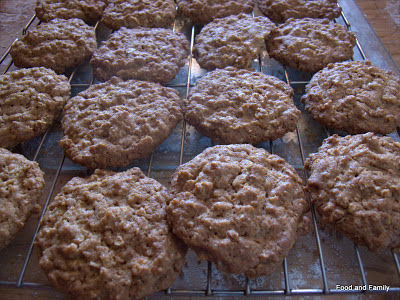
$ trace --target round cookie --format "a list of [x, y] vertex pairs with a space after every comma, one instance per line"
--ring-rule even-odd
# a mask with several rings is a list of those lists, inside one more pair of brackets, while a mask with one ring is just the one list
[[11, 48], [10, 53], [16, 67], [44, 67], [52, 69], [58, 73], [62, 73], [68, 68], [72, 68], [82, 64], [88, 61], [97, 47], [95, 32], [94, 28], [86, 24], [80, 19], [54, 19], [49, 22], [41, 24], [38, 28], [28, 31], [26, 35], [20, 40], [16, 41]]
[[254, 0], [243, 0], [239, 1], [235, 0], [177, 0], [178, 7], [181, 14], [189, 18], [196, 24], [206, 24], [212, 21], [217, 18], [221, 18], [242, 13], [246, 13], [248, 14], [252, 13], [254, 5]]
[[62, 75], [58, 75], [52, 70], [41, 67], [35, 67], [33, 68], [16, 70], [0, 76], [0, 147], [9, 148], [35, 137], [45, 132], [58, 116], [70, 95], [70, 86], [66, 77]]
[[59, 143], [65, 150], [66, 156], [73, 161], [90, 169], [125, 166], [132, 162], [132, 160], [147, 157], [162, 142], [166, 139], [182, 117], [178, 92], [173, 89], [164, 87], [156, 83], [132, 80], [126, 81], [115, 77], [105, 83], [94, 85], [69, 100], [66, 105], [63, 112], [62, 127], [64, 132], [64, 136]]
[[122, 299], [141, 298], [170, 287], [185, 262], [186, 246], [172, 234], [167, 222], [166, 207], [170, 197], [165, 187], [154, 180], [147, 177], [136, 167], [127, 171], [119, 173], [110, 171], [96, 170], [94, 174], [87, 178], [75, 177], [66, 184], [50, 205], [43, 219], [35, 244], [39, 249], [39, 263], [51, 283], [70, 298], [81, 299]]
[[196, 82], [188, 97], [183, 103], [183, 108], [186, 121], [192, 125], [201, 133], [209, 137], [215, 142], [224, 144], [247, 143], [255, 144], [269, 140], [274, 140], [282, 136], [287, 132], [295, 130], [300, 112], [295, 106], [292, 99], [293, 91], [291, 87], [277, 78], [262, 73], [249, 70], [240, 70], [233, 67], [229, 67], [222, 70], [218, 69], [208, 73]]
[[126, 79], [132, 79], [145, 80], [157, 82], [164, 84], [174, 79], [179, 70], [184, 64], [189, 54], [190, 48], [189, 42], [183, 34], [174, 32], [170, 29], [156, 28], [136, 28], [132, 29], [123, 28], [113, 33], [110, 37], [94, 54], [90, 62], [93, 68], [93, 72], [97, 79], [104, 82], [113, 76], [117, 76]]
[[180, 166], [173, 176], [170, 190], [172, 199], [168, 207], [169, 217], [174, 233], [196, 252], [200, 259], [212, 261], [220, 271], [231, 273], [243, 273], [250, 278], [271, 274], [281, 263], [295, 242], [298, 235], [305, 232], [309, 224], [309, 219], [303, 215], [309, 209], [303, 190], [302, 181], [291, 166], [286, 163], [282, 158], [250, 145], [219, 145], [207, 149], [186, 164]]
[[394, 141], [388, 137], [382, 137], [369, 133], [343, 137], [334, 135], [326, 139], [316, 154], [311, 154], [304, 167], [311, 172], [307, 188], [316, 209], [321, 216], [323, 222], [330, 224], [356, 243], [362, 245], [367, 246], [370, 250], [375, 251], [400, 247], [400, 143]]
[[306, 87], [306, 93], [301, 99], [305, 104], [305, 108], [312, 116], [312, 117], [328, 127], [345, 131], [351, 134], [362, 133], [372, 131], [381, 134], [386, 134], [395, 131], [397, 126], [400, 126], [400, 78], [390, 71], [383, 70], [373, 65], [368, 61], [352, 61], [332, 64], [322, 70], [316, 73]]
[[261, 12], [273, 21], [281, 23], [291, 18], [301, 19], [302, 18], [326, 18], [331, 20], [340, 16], [341, 9], [338, 5], [337, 0], [257, 0], [258, 6]]
[[200, 33], [196, 38], [196, 42], [194, 48], [194, 56], [201, 67], [210, 70], [232, 66], [239, 68], [247, 68], [251, 67], [251, 60], [255, 59], [261, 52], [264, 45], [265, 38], [267, 38], [271, 31], [275, 26], [267, 17], [252, 17], [251, 15], [241, 14], [215, 20], [203, 27]]
[[102, 21], [106, 26], [114, 30], [117, 30], [122, 27], [130, 28], [141, 27], [166, 27], [170, 25], [174, 22], [177, 13], [175, 3], [173, 0], [127, 0], [110, 0], [108, 5], [103, 14]]
[[314, 73], [331, 63], [343, 61], [350, 59], [353, 54], [353, 48], [356, 44], [356, 39], [354, 34], [348, 31], [345, 26], [333, 23], [330, 23], [328, 19], [317, 19], [305, 18], [303, 19], [290, 19], [285, 23], [278, 26], [272, 31], [267, 42], [267, 48], [271, 57], [292, 68], [307, 72]]
[[36, 15], [40, 21], [47, 22], [53, 19], [59, 18], [60, 19], [65, 19], [76, 18], [81, 19], [87, 22], [94, 22], [100, 19], [104, 8], [107, 6], [107, 0], [87, 0], [83, 1], [79, 0], [37, 0], [35, 10]]
[[39, 212], [40, 208], [38, 202], [43, 190], [44, 184], [44, 175], [36, 162], [30, 161], [21, 155], [13, 153], [3, 148], [0, 148], [0, 196], [1, 200], [0, 213], [0, 250], [7, 246], [13, 240], [15, 236], [24, 226], [26, 222], [32, 213]]

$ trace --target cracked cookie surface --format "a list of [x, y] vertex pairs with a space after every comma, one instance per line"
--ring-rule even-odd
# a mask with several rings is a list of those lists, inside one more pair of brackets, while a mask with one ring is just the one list
[[71, 88], [66, 77], [62, 75], [58, 75], [52, 70], [41, 67], [36, 67], [32, 68], [16, 70], [0, 76], [0, 147], [9, 148], [35, 137], [45, 132], [49, 126], [53, 123], [60, 113], [65, 103], [69, 98]]
[[37, 163], [29, 160], [21, 155], [13, 153], [3, 148], [0, 148], [0, 195], [1, 199], [0, 214], [0, 249], [2, 249], [11, 243], [15, 236], [24, 226], [31, 214], [41, 211], [38, 202], [43, 190], [44, 184], [44, 175]]
[[314, 73], [324, 68], [330, 63], [344, 61], [350, 59], [353, 55], [353, 48], [356, 44], [356, 39], [354, 34], [348, 30], [345, 26], [331, 22], [327, 19], [317, 19], [306, 18], [302, 19], [290, 19], [285, 23], [278, 26], [272, 31], [267, 42], [267, 47], [269, 55], [283, 64], [295, 69], [307, 72]]
[[212, 21], [217, 18], [222, 18], [227, 17], [231, 15], [236, 15], [241, 13], [245, 13], [250, 14], [253, 10], [254, 4], [254, 0], [243, 0], [239, 1], [233, 0], [178, 0], [177, 2], [180, 12], [185, 16], [189, 18], [196, 24], [206, 24]]
[[215, 20], [203, 27], [199, 35], [197, 35], [193, 51], [194, 56], [201, 67], [210, 70], [232, 66], [239, 68], [251, 68], [251, 61], [259, 55], [263, 49], [265, 40], [275, 26], [267, 17], [252, 17], [251, 15], [241, 14]]
[[117, 30], [122, 27], [130, 28], [141, 27], [166, 27], [170, 25], [174, 22], [176, 14], [177, 14], [174, 0], [110, 0], [108, 5], [105, 10], [101, 21], [108, 27], [114, 30]]
[[396, 248], [400, 248], [400, 143], [394, 141], [388, 137], [377, 136], [372, 133], [366, 133], [352, 136], [340, 137], [335, 135], [326, 139], [316, 154], [311, 154], [304, 167], [310, 171], [307, 188], [310, 193], [313, 204], [324, 222], [331, 225], [356, 243], [367, 247], [373, 251]]
[[240, 70], [233, 67], [223, 69], [210, 72], [196, 82], [189, 95], [183, 102], [184, 118], [201, 133], [209, 137], [215, 142], [228, 144], [243, 143], [255, 144], [269, 140], [274, 140], [283, 136], [286, 132], [293, 131], [296, 127], [300, 112], [295, 106], [292, 99], [293, 91], [291, 87], [277, 78], [262, 73], [249, 70]]
[[66, 105], [63, 112], [62, 127], [64, 132], [64, 136], [59, 143], [65, 150], [67, 156], [73, 161], [91, 169], [104, 168], [111, 166], [117, 167], [126, 166], [135, 159], [147, 157], [163, 141], [167, 138], [182, 116], [178, 92], [171, 88], [167, 88], [155, 83], [132, 80], [124, 81], [119, 78], [115, 77], [104, 83], [94, 85], [69, 100]]
[[170, 197], [166, 188], [156, 181], [147, 177], [137, 167], [123, 172], [96, 170], [92, 176], [85, 178], [75, 177], [66, 184], [50, 205], [41, 223], [41, 227], [35, 243], [39, 250], [39, 264], [46, 274], [50, 282], [58, 289], [72, 298], [83, 299], [122, 299], [141, 298], [166, 288], [172, 284], [185, 262], [186, 246], [172, 234], [167, 221], [166, 207]]
[[11, 48], [10, 53], [16, 67], [44, 67], [52, 69], [57, 73], [63, 73], [66, 69], [76, 67], [88, 61], [97, 47], [95, 32], [94, 28], [86, 24], [80, 19], [54, 19], [47, 23], [43, 23], [33, 30], [29, 30], [25, 36], [20, 40], [16, 41]]
[[258, 7], [262, 13], [275, 22], [284, 22], [291, 18], [301, 19], [302, 18], [322, 18], [333, 19], [339, 17], [342, 9], [337, 4], [337, 0], [257, 0]]
[[400, 77], [396, 76], [393, 72], [384, 70], [372, 65], [370, 61], [353, 61], [333, 64], [316, 73], [306, 87], [306, 94], [301, 98], [305, 105], [305, 109], [317, 120], [322, 124], [337, 130], [343, 130], [350, 134], [363, 133], [370, 131], [381, 134], [387, 134], [396, 130], [396, 127], [400, 126]]
[[186, 242], [188, 246], [194, 249], [200, 259], [212, 261], [220, 271], [231, 273], [243, 273], [250, 278], [271, 274], [280, 265], [294, 243], [298, 235], [306, 230], [309, 219], [303, 215], [309, 208], [303, 190], [302, 181], [291, 166], [281, 158], [247, 144], [239, 145], [215, 146], [207, 149], [190, 161], [179, 167], [173, 176], [170, 190], [172, 198], [168, 208], [170, 221], [175, 234]]
[[189, 42], [183, 34], [174, 32], [170, 29], [158, 28], [135, 28], [133, 29], [121, 28], [110, 36], [94, 54], [90, 62], [93, 68], [93, 72], [97, 79], [104, 82], [113, 76], [117, 76], [125, 79], [130, 79], [147, 80], [164, 84], [174, 79], [180, 68], [184, 65], [189, 54], [190, 46]]

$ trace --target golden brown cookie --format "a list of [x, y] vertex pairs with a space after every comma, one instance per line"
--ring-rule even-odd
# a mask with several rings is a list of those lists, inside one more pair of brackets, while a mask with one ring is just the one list
[[271, 274], [281, 263], [295, 242], [299, 232], [303, 232], [309, 221], [303, 214], [309, 209], [303, 190], [302, 181], [291, 166], [286, 163], [282, 158], [250, 145], [221, 145], [208, 148], [186, 164], [181, 165], [173, 175], [170, 190], [172, 197], [168, 210], [174, 233], [196, 252], [200, 260], [211, 260], [220, 271], [232, 273], [243, 273], [250, 278]]
[[371, 133], [342, 137], [335, 135], [327, 138], [319, 149], [317, 153], [311, 154], [304, 167], [311, 172], [307, 188], [317, 211], [321, 216], [323, 222], [331, 225], [356, 243], [367, 247], [373, 251], [396, 248], [400, 248], [400, 144], [387, 137], [378, 136]]
[[175, 2], [172, 0], [109, 0], [109, 3], [105, 10], [101, 21], [108, 27], [117, 30], [122, 27], [130, 28], [141, 27], [166, 27], [170, 25], [174, 22], [176, 14], [177, 14]]
[[257, 0], [258, 7], [262, 13], [275, 22], [284, 22], [291, 18], [299, 19], [304, 18], [322, 18], [333, 19], [339, 17], [341, 9], [338, 5], [337, 0]]
[[353, 55], [353, 48], [356, 44], [356, 39], [354, 34], [348, 31], [346, 27], [340, 24], [332, 23], [327, 19], [317, 19], [305, 18], [303, 19], [290, 19], [285, 23], [278, 26], [272, 31], [267, 42], [267, 48], [270, 56], [285, 65], [306, 72], [314, 73], [331, 63], [343, 61], [350, 59]]
[[91, 169], [100, 168], [126, 166], [135, 159], [144, 158], [151, 154], [154, 149], [166, 139], [182, 117], [179, 94], [176, 90], [164, 87], [156, 83], [132, 80], [126, 81], [115, 77], [104, 83], [94, 85], [69, 100], [66, 105], [63, 112], [62, 127], [64, 131], [64, 136], [59, 143], [65, 150], [66, 155], [73, 161]]
[[193, 125], [200, 133], [209, 137], [215, 142], [224, 144], [245, 143], [255, 144], [269, 140], [274, 140], [283, 136], [286, 132], [293, 131], [296, 127], [300, 112], [295, 106], [292, 99], [293, 91], [291, 87], [277, 78], [262, 73], [249, 70], [240, 70], [232, 67], [210, 72], [198, 80], [183, 103], [185, 118], [189, 124]]
[[199, 35], [197, 35], [194, 50], [194, 56], [201, 67], [210, 70], [232, 66], [239, 68], [247, 68], [251, 67], [251, 61], [259, 56], [264, 46], [264, 41], [275, 26], [267, 17], [252, 17], [251, 15], [241, 14], [215, 20], [203, 27]]
[[35, 243], [39, 250], [40, 258], [39, 263], [52, 284], [71, 298], [82, 299], [124, 299], [141, 298], [166, 288], [173, 283], [185, 262], [186, 246], [172, 234], [167, 222], [166, 207], [170, 197], [165, 187], [154, 180], [146, 177], [137, 167], [124, 172], [118, 173], [110, 171], [96, 170], [94, 174], [87, 178], [76, 177], [67, 183], [51, 203], [41, 223], [41, 227]]
[[28, 31], [26, 35], [20, 40], [16, 41], [11, 48], [10, 53], [16, 67], [44, 67], [52, 69], [58, 73], [62, 73], [68, 68], [72, 68], [80, 65], [88, 61], [97, 47], [96, 38], [94, 28], [86, 24], [80, 19], [54, 19], [49, 22], [41, 24], [38, 28]]
[[3, 148], [0, 148], [0, 197], [1, 201], [0, 210], [0, 250], [8, 245], [19, 231], [23, 228], [30, 215], [39, 211], [40, 209], [38, 202], [43, 190], [44, 184], [44, 175], [36, 162], [30, 161], [21, 155], [13, 153]]
[[180, 68], [184, 65], [189, 54], [190, 45], [189, 42], [183, 34], [174, 32], [170, 29], [156, 28], [136, 28], [132, 29], [123, 28], [113, 33], [110, 37], [94, 54], [90, 62], [93, 68], [93, 72], [97, 79], [104, 82], [113, 76], [117, 76], [126, 79], [131, 79], [146, 80], [155, 82], [166, 83], [174, 79]]
[[107, 0], [41, 0], [37, 0], [35, 10], [36, 15], [40, 21], [47, 22], [53, 19], [59, 18], [60, 19], [67, 19], [76, 18], [81, 19], [87, 22], [93, 22], [99, 20], [105, 7], [107, 6]]
[[350, 134], [363, 133], [371, 131], [382, 134], [390, 133], [396, 130], [396, 127], [400, 126], [400, 78], [390, 71], [383, 70], [373, 65], [368, 61], [352, 61], [332, 64], [322, 70], [316, 73], [306, 87], [306, 93], [301, 99], [305, 104], [305, 109], [317, 120], [322, 124], [337, 130], [343, 130]]
[[206, 24], [212, 21], [217, 18], [223, 18], [232, 15], [236, 15], [241, 13], [245, 13], [250, 14], [253, 10], [254, 4], [254, 0], [243, 0], [239, 1], [235, 0], [177, 0], [177, 2], [180, 13], [189, 18], [196, 24]]
[[62, 75], [58, 75], [52, 70], [41, 67], [35, 67], [33, 68], [17, 70], [0, 76], [0, 147], [9, 148], [35, 137], [45, 132], [47, 128], [51, 125], [61, 112], [65, 102], [69, 99], [71, 88], [66, 77]]

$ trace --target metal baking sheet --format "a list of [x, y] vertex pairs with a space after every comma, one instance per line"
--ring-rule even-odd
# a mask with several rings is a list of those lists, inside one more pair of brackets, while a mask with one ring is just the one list
[[[305, 236], [299, 237], [282, 266], [272, 276], [249, 280], [242, 275], [225, 274], [218, 271], [210, 262], [198, 261], [194, 252], [189, 251], [186, 264], [182, 273], [168, 290], [157, 293], [149, 298], [154, 299], [178, 296], [194, 297], [199, 296], [226, 296], [231, 297], [276, 295], [275, 296], [305, 295], [322, 296], [330, 294], [346, 295], [357, 298], [365, 296], [366, 290], [342, 290], [340, 286], [389, 286], [389, 292], [381, 291], [368, 291], [368, 293], [378, 293], [382, 297], [398, 297], [400, 293], [400, 268], [397, 254], [390, 251], [378, 254], [372, 253], [365, 248], [356, 246], [341, 234], [320, 224], [318, 216], [312, 211], [309, 216], [313, 219], [313, 230]], [[269, 57], [265, 48], [259, 58], [253, 61], [253, 68], [266, 74], [273, 75], [291, 84], [295, 92], [294, 100], [297, 107], [302, 111], [297, 129], [272, 142], [267, 142], [257, 145], [282, 157], [295, 168], [301, 177], [306, 181], [307, 176], [302, 167], [305, 159], [311, 153], [315, 152], [325, 138], [333, 133], [344, 134], [323, 128], [306, 113], [300, 99], [304, 92], [304, 87], [312, 76], [286, 67]], [[39, 266], [37, 249], [33, 245], [33, 240], [42, 214], [33, 215], [11, 245], [0, 252], [0, 298], [32, 298], [51, 299], [64, 297], [51, 286]], [[15, 147], [12, 151], [24, 154], [28, 158], [37, 161], [45, 173], [46, 184], [45, 191], [40, 204], [45, 208], [66, 182], [75, 176], [86, 176], [92, 173], [85, 168], [73, 163], [64, 157], [63, 149], [57, 145], [62, 133], [59, 119], [46, 134]], [[120, 171], [135, 166], [139, 167], [147, 174], [168, 187], [170, 181], [170, 176], [180, 164], [188, 161], [208, 147], [213, 145], [210, 139], [199, 134], [193, 127], [181, 122], [167, 139], [148, 158], [134, 161], [129, 167], [114, 169]], [[339, 1], [344, 14], [335, 21], [344, 25], [356, 34], [359, 44], [355, 49], [354, 59], [368, 59], [381, 68], [389, 69], [400, 75], [398, 68], [384, 48], [356, 5], [353, 0]], [[175, 79], [166, 85], [178, 90], [183, 100], [194, 83], [206, 73], [191, 56]], [[85, 64], [69, 74], [74, 95], [97, 82], [93, 79], [90, 66]], [[175, 22], [173, 30], [184, 33], [193, 46], [195, 36], [202, 30], [181, 17]], [[111, 32], [100, 24], [96, 30], [99, 41], [106, 39]], [[6, 70], [12, 61], [8, 55], [0, 65], [2, 71]], [[388, 135], [400, 142], [398, 131]], [[38, 23], [34, 18], [27, 31]], [[254, 15], [260, 15], [256, 9]], [[15, 67], [10, 65], [11, 71]]]

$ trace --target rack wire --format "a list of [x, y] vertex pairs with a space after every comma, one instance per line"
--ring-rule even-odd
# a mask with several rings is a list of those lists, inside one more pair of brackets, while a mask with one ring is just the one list
[[[381, 292], [368, 290], [364, 291], [346, 290], [335, 288], [330, 288], [328, 280], [329, 275], [326, 264], [326, 257], [321, 236], [322, 230], [318, 222], [318, 217], [308, 197], [311, 209], [312, 226], [315, 246], [317, 250], [316, 260], [318, 261], [320, 273], [321, 288], [310, 287], [300, 288], [293, 288], [294, 284], [289, 273], [290, 265], [286, 259], [282, 262], [283, 284], [280, 288], [253, 288], [255, 281], [245, 278], [242, 288], [227, 289], [221, 288], [214, 282], [215, 272], [212, 262], [207, 262], [205, 268], [205, 286], [201, 288], [177, 288], [173, 286], [163, 292], [155, 293], [156, 297], [163, 295], [172, 296], [265, 296], [317, 295], [338, 294], [345, 294]], [[26, 281], [24, 279], [28, 271], [28, 267], [34, 251], [34, 241], [40, 228], [40, 222], [56, 190], [62, 174], [69, 171], [63, 151], [59, 158], [57, 165], [44, 201], [43, 208], [36, 224], [35, 230], [30, 238], [29, 246], [26, 251], [22, 266], [16, 280], [0, 280], [0, 287], [10, 287], [37, 290], [52, 290], [48, 283], [42, 283]], [[196, 34], [201, 30], [192, 24], [188, 31], [190, 36], [190, 54], [187, 64], [187, 71], [185, 83], [177, 83], [167, 84], [168, 87], [184, 90], [182, 98], [187, 97], [194, 83], [192, 74], [194, 62], [192, 54]], [[194, 130], [183, 120], [178, 133], [180, 137], [178, 161], [176, 165], [166, 168], [169, 172], [195, 155], [185, 155], [185, 147], [189, 147], [188, 134]], [[300, 157], [300, 163], [292, 166], [308, 180], [308, 171], [301, 169], [307, 155], [305, 150], [304, 133], [298, 124], [295, 133], [295, 138], [298, 144], [297, 150]], [[353, 243], [354, 253], [357, 261], [360, 278], [354, 281], [360, 282], [364, 286], [368, 286], [368, 277], [359, 247]], [[44, 145], [56, 129], [54, 125], [41, 136], [31, 160], [37, 161], [40, 155], [44, 156]], [[283, 79], [294, 88], [303, 87], [310, 81], [302, 78], [291, 78], [291, 71], [283, 65]], [[397, 253], [392, 251], [391, 255], [397, 274], [393, 274], [397, 279], [397, 286], [390, 286], [388, 293], [400, 293], [400, 265]], [[74, 83], [73, 81], [79, 70], [75, 68], [69, 76], [69, 81], [73, 89], [84, 89], [92, 85], [94, 81], [93, 77], [86, 83]], [[154, 157], [154, 151], [146, 161], [147, 175], [151, 176], [154, 171]], [[280, 154], [275, 148], [279, 148], [274, 140], [260, 146], [273, 153]], [[258, 64], [256, 68], [259, 72], [264, 72], [263, 61], [268, 58], [265, 52], [258, 59]], [[343, 11], [339, 20], [350, 30], [351, 26]], [[363, 59], [368, 59], [357, 38], [356, 47]], [[23, 29], [24, 36], [36, 19], [35, 14]], [[0, 59], [0, 67], [6, 60], [10, 51], [11, 45]], [[326, 138], [331, 134], [330, 129], [322, 128]], [[4, 73], [8, 72], [13, 64], [11, 60], [5, 68]], [[177, 27], [175, 21], [173, 31]], [[95, 29], [99, 28], [97, 22]], [[397, 135], [400, 137], [398, 129]]]

